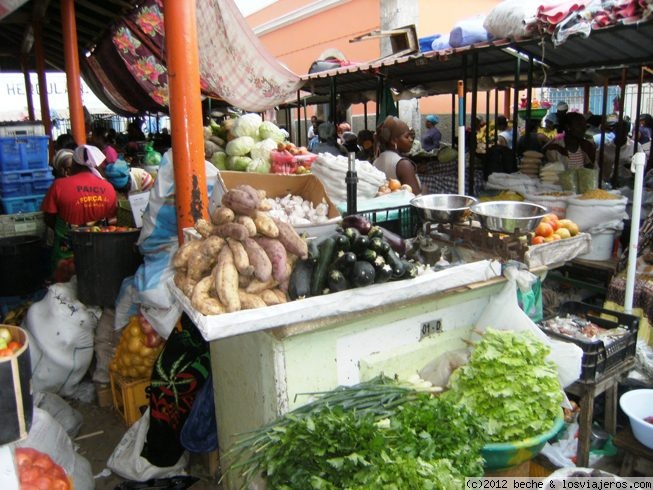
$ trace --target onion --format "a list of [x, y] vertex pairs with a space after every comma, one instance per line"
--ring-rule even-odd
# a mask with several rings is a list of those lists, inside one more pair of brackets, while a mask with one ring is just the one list
[[141, 329], [143, 333], [148, 334], [154, 331], [153, 327], [152, 326], [142, 314], [139, 314], [139, 321]]

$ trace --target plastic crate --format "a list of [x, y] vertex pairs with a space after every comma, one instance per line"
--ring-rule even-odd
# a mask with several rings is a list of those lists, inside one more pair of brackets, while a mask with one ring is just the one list
[[403, 206], [363, 211], [357, 214], [365, 216], [372, 224], [380, 226], [399, 235], [403, 238], [412, 238], [416, 235], [418, 224], [418, 217], [416, 212], [412, 206]]
[[0, 196], [4, 198], [19, 197], [30, 195], [44, 194], [52, 184], [54, 177], [49, 169], [42, 170], [22, 171], [0, 172]]
[[[628, 333], [606, 346], [602, 340], [588, 341], [574, 338], [554, 332], [542, 326], [542, 330], [549, 336], [562, 340], [572, 342], [580, 347], [584, 352], [582, 360], [580, 381], [592, 383], [603, 373], [626, 360], [635, 356], [636, 350], [637, 334], [639, 327], [639, 318], [635, 316], [602, 308], [584, 303], [571, 301], [561, 305], [558, 312], [558, 316], [564, 316], [569, 314], [578, 316], [590, 321], [605, 329], [611, 329], [619, 327], [627, 329]], [[605, 317], [612, 317], [612, 320]]]
[[43, 124], [28, 122], [12, 121], [14, 122], [9, 122], [0, 124], [0, 137], [11, 136], [26, 136], [45, 135], [45, 129]]
[[48, 156], [49, 136], [17, 136], [15, 137], [0, 137], [0, 171], [3, 172], [11, 171], [47, 169], [48, 165]]
[[39, 211], [42, 202], [45, 196], [43, 193], [38, 195], [28, 195], [20, 197], [8, 198], [4, 198], [0, 199], [5, 214], [26, 213]]
[[43, 211], [32, 212], [12, 214], [0, 215], [0, 238], [15, 236], [30, 235], [44, 237], [47, 228], [44, 219]]
[[110, 371], [110, 382], [114, 408], [119, 414], [127, 426], [129, 427], [141, 417], [149, 404], [148, 394], [145, 391], [150, 384], [150, 379], [146, 378], [140, 378], [136, 379], [124, 377], [115, 372]]

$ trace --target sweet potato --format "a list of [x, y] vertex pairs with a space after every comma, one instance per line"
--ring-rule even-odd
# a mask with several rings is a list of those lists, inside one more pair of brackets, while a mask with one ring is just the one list
[[202, 240], [192, 240], [181, 245], [175, 254], [172, 261], [172, 265], [176, 268], [181, 269], [186, 269], [189, 257], [200, 249], [202, 245]]
[[240, 242], [231, 238], [227, 238], [226, 241], [233, 255], [235, 265], [238, 271], [241, 276], [252, 276], [254, 272], [254, 267], [250, 263], [249, 258], [245, 249], [244, 245]]
[[224, 313], [226, 311], [224, 306], [218, 299], [211, 295], [213, 288], [214, 281], [212, 276], [207, 276], [201, 280], [196, 284], [192, 293], [191, 304], [196, 310], [205, 315], [212, 315]]
[[224, 206], [219, 206], [221, 207], [216, 208], [213, 213], [211, 217], [213, 223], [217, 225], [233, 222], [235, 219], [235, 214], [232, 209]]
[[190, 299], [192, 295], [196, 282], [188, 277], [186, 273], [182, 270], [178, 270], [173, 277], [174, 284]]
[[229, 237], [237, 240], [242, 241], [249, 236], [249, 232], [245, 226], [238, 223], [228, 223], [224, 224], [215, 226], [215, 234], [221, 237], [225, 238]]
[[240, 289], [244, 289], [248, 287], [252, 281], [253, 280], [253, 276], [247, 276], [240, 274], [239, 275], [239, 280], [238, 284]]
[[276, 294], [278, 298], [280, 303], [286, 303], [288, 300], [287, 296], [285, 292], [277, 288], [271, 290]]
[[206, 238], [216, 233], [216, 227], [211, 223], [204, 218], [200, 218], [195, 222], [194, 227], [202, 237]]
[[223, 247], [219, 254], [217, 263], [213, 270], [215, 288], [220, 302], [224, 304], [226, 312], [232, 312], [240, 310], [241, 306], [238, 294], [238, 272], [235, 266], [232, 252], [229, 247]]
[[240, 224], [246, 227], [248, 231], [250, 237], [254, 237], [257, 233], [257, 228], [255, 223], [253, 219], [249, 216], [239, 215], [235, 218], [235, 222]]
[[246, 184], [241, 184], [237, 186], [236, 185], [235, 189], [243, 191], [250, 195], [250, 196], [255, 203], [256, 201], [256, 205], [257, 207], [259, 203], [261, 199], [262, 199], [261, 194], [258, 190], [251, 186]]
[[258, 233], [264, 236], [271, 238], [276, 238], [279, 234], [279, 230], [276, 224], [272, 218], [265, 213], [258, 210], [254, 218], [254, 222]]
[[208, 275], [215, 263], [217, 257], [209, 257], [200, 251], [198, 251], [191, 255], [188, 261], [187, 276], [194, 281], [198, 281], [207, 275]]
[[280, 283], [284, 282], [289, 276], [288, 269], [287, 254], [286, 250], [279, 240], [273, 238], [263, 237], [255, 237], [255, 240], [263, 249], [270, 260], [272, 268], [272, 277]]
[[257, 279], [261, 281], [266, 281], [271, 278], [272, 270], [272, 264], [266, 253], [260, 245], [252, 238], [247, 238], [242, 241], [248, 255], [250, 263], [254, 268], [254, 274]]
[[266, 305], [270, 306], [273, 305], [280, 304], [280, 302], [279, 297], [275, 293], [274, 291], [270, 289], [266, 289], [260, 293], [260, 298], [264, 301]]
[[220, 237], [215, 235], [211, 235], [202, 241], [202, 245], [200, 248], [201, 253], [205, 255], [210, 258], [216, 259], [218, 254], [222, 248], [225, 244], [225, 240]]
[[305, 239], [298, 234], [292, 225], [278, 220], [274, 220], [279, 232], [278, 237], [279, 241], [283, 244], [287, 251], [298, 256], [299, 258], [304, 259], [308, 257], [308, 247]]
[[267, 281], [261, 281], [257, 279], [254, 279], [250, 281], [249, 285], [245, 287], [245, 291], [252, 294], [257, 294], [267, 289], [275, 288], [278, 284], [274, 278], [270, 277]]
[[256, 200], [251, 194], [244, 190], [240, 189], [232, 189], [225, 193], [222, 199], [222, 204], [232, 209], [235, 213], [254, 217], [256, 210], [259, 203], [258, 194]]
[[238, 293], [241, 304], [241, 309], [253, 309], [257, 308], [266, 307], [267, 305], [263, 299], [259, 296], [254, 294], [248, 293], [243, 290], [239, 290]]

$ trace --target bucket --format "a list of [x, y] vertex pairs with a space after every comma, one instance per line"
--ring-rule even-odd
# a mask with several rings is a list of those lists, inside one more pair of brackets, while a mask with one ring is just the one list
[[131, 230], [122, 232], [106, 232], [72, 231], [71, 234], [77, 280], [78, 299], [84, 304], [110, 307], [114, 306], [123, 279], [133, 275], [142, 262], [142, 258], [136, 245], [141, 230]]
[[43, 258], [41, 240], [38, 236], [25, 235], [0, 238], [0, 296], [15, 296], [24, 295], [40, 289], [43, 285], [44, 275]]
[[28, 338], [26, 332], [19, 327], [8, 325], [0, 325], [0, 328], [6, 328], [10, 332], [12, 339], [22, 344], [21, 348], [9, 356], [0, 356], [0, 421], [0, 446], [6, 444], [26, 438], [32, 425], [33, 408], [31, 378], [31, 367]]
[[612, 257], [614, 248], [615, 238], [618, 232], [614, 231], [603, 231], [605, 232], [591, 233], [591, 251], [583, 255], [579, 255], [578, 258], [585, 260], [604, 261], [608, 260]]

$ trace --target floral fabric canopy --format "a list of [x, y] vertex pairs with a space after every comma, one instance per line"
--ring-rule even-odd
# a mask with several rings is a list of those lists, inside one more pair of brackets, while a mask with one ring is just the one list
[[[262, 112], [292, 98], [302, 83], [299, 77], [286, 68], [272, 57], [252, 31], [232, 0], [197, 0], [197, 24], [200, 67], [200, 86], [203, 94], [220, 98], [232, 105], [251, 112]], [[85, 59], [84, 75], [95, 80], [88, 81], [90, 87], [102, 87], [98, 95], [108, 107], [119, 113], [132, 113], [147, 110], [167, 112], [168, 98], [168, 81], [165, 51], [165, 37], [162, 0], [148, 0], [113, 28], [111, 37], [103, 40], [96, 48], [91, 56]], [[135, 100], [134, 94], [124, 94], [125, 70], [129, 73], [131, 80], [136, 82], [140, 93], [148, 100]], [[117, 53], [123, 63], [116, 63], [109, 48]]]

